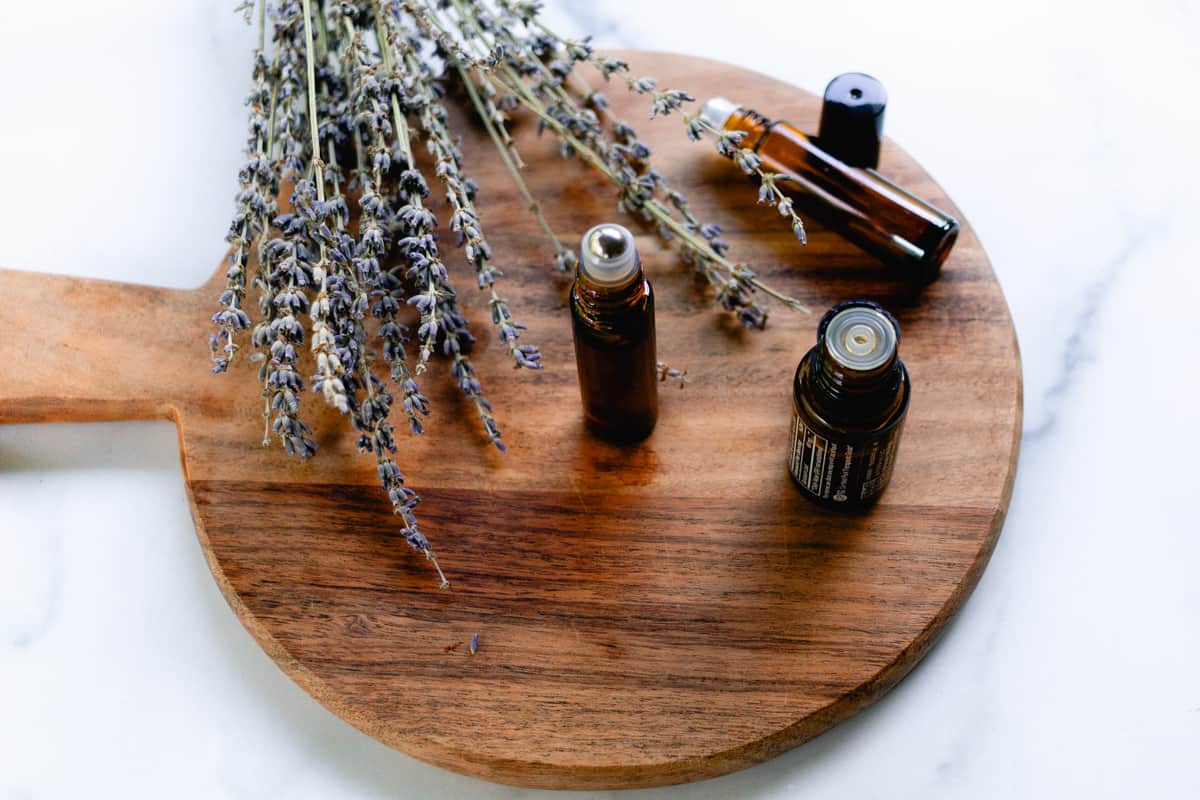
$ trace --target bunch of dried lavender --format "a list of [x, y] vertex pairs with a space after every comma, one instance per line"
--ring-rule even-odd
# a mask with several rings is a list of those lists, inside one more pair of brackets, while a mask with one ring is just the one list
[[[753, 297], [759, 290], [793, 309], [806, 310], [799, 302], [764, 285], [747, 265], [730, 262], [724, 255], [728, 248], [717, 225], [701, 224], [690, 212], [685, 196], [671, 187], [664, 175], [650, 166], [650, 150], [629, 123], [612, 120], [607, 113], [607, 100], [575, 74], [575, 64], [590, 63], [606, 81], [620, 75], [630, 91], [651, 97], [650, 116], [667, 115], [695, 99], [688, 92], [676, 89], [659, 90], [655, 78], [632, 76], [625, 61], [597, 55], [587, 41], [561, 38], [538, 20], [539, 3], [506, 0], [449, 0], [438, 9], [427, 7], [414, 13], [415, 22], [437, 36], [444, 58], [471, 69], [463, 78], [483, 88], [476, 94], [501, 97], [501, 106], [527, 108], [539, 118], [539, 125], [559, 135], [563, 156], [579, 156], [619, 187], [619, 208], [652, 223], [664, 240], [679, 239], [683, 257], [713, 288], [716, 301], [749, 326], [764, 327], [768, 313]], [[495, 112], [485, 107], [480, 116], [495, 121]]]
[[[590, 64], [605, 81], [622, 78], [629, 91], [649, 97], [651, 116], [672, 114], [694, 99], [685, 90], [659, 89], [654, 78], [634, 77], [625, 62], [595, 54], [588, 41], [561, 38], [539, 21], [540, 4], [526, 0], [256, 0], [237, 7], [258, 24], [247, 152], [230, 233], [230, 266], [210, 342], [214, 372], [226, 372], [240, 350], [239, 335], [253, 324], [243, 305], [252, 267], [261, 316], [251, 333], [264, 399], [264, 445], [276, 438], [289, 455], [311, 458], [317, 446], [299, 410], [306, 385], [351, 421], [361, 451], [371, 455], [409, 543], [438, 565], [413, 511], [419, 501], [393, 457], [397, 449], [391, 418], [397, 388], [411, 433], [420, 434], [430, 406], [418, 383], [436, 352], [448, 358], [450, 377], [473, 407], [488, 440], [504, 451], [503, 436], [468, 352], [474, 340], [436, 234], [440, 217], [428, 204], [431, 182], [443, 190], [450, 213], [445, 221], [482, 291], [486, 290], [495, 334], [516, 368], [541, 369], [541, 356], [498, 288], [502, 272], [484, 232], [475, 183], [469, 179], [444, 103], [446, 80], [461, 85], [553, 250], [557, 268], [573, 271], [577, 257], [553, 231], [520, 173], [524, 163], [507, 128], [511, 113], [523, 108], [558, 139], [563, 156], [580, 158], [616, 185], [620, 208], [652, 224], [664, 239], [678, 241], [685, 260], [713, 287], [716, 301], [750, 326], [763, 327], [768, 313], [755, 299], [760, 292], [796, 309], [800, 303], [768, 287], [746, 265], [732, 262], [718, 226], [697, 220], [684, 197], [650, 162], [651, 152], [630, 124], [610, 118], [606, 99], [575, 74], [577, 64]], [[710, 134], [762, 183], [764, 198], [804, 232], [776, 181], [735, 139], [685, 115], [689, 135]], [[428, 177], [414, 158], [414, 142], [423, 140], [433, 163]], [[420, 318], [414, 335], [401, 320], [404, 306], [413, 306]], [[375, 374], [376, 346], [391, 378], [390, 385]], [[660, 377], [686, 383], [686, 373], [662, 365]], [[305, 379], [302, 352], [307, 342], [314, 374]], [[287, 186], [287, 209], [277, 208], [275, 197]]]

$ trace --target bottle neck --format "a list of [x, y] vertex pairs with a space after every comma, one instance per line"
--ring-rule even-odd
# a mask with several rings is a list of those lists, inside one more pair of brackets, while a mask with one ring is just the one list
[[[774, 121], [751, 109], [738, 109], [728, 119], [725, 124], [725, 131], [739, 131], [747, 134], [739, 145], [743, 148], [749, 149], [757, 152], [764, 138], [778, 122]], [[801, 137], [805, 135], [797, 131]]]
[[900, 374], [898, 352], [893, 352], [891, 356], [885, 363], [874, 369], [864, 371], [851, 369], [841, 364], [831, 352], [827, 342], [822, 342], [818, 349], [814, 375], [815, 386], [831, 398], [868, 395], [887, 390], [896, 384]]
[[834, 424], [865, 428], [871, 428], [889, 418], [906, 402], [906, 372], [897, 354], [874, 370], [860, 371], [848, 369], [836, 360], [824, 344], [820, 344], [808, 353], [797, 372], [797, 394], [806, 398], [808, 402], [821, 417]]
[[605, 286], [590, 280], [583, 268], [577, 271], [573, 292], [580, 307], [590, 314], [601, 314], [618, 312], [636, 305], [646, 295], [646, 282], [644, 272], [639, 260], [636, 269], [628, 282], [617, 286]]

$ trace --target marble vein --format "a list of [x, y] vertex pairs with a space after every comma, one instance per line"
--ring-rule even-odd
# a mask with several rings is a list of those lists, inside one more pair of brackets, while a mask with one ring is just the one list
[[[1043, 392], [1043, 412], [1041, 420], [1034, 426], [1026, 425], [1021, 439], [1024, 443], [1034, 443], [1044, 440], [1057, 426], [1065, 401], [1075, 386], [1079, 375], [1096, 358], [1096, 320], [1113, 296], [1113, 287], [1136, 260], [1147, 240], [1145, 233], [1139, 233], [1132, 236], [1110, 262], [1101, 275], [1087, 286], [1081, 294], [1081, 304], [1073, 318], [1071, 333], [1064, 344], [1057, 374], [1054, 380]], [[1157, 228], [1157, 224], [1150, 224], [1150, 228]]]

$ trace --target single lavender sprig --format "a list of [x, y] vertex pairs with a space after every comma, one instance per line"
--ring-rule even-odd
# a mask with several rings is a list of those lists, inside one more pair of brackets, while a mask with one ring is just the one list
[[[263, 402], [263, 447], [269, 446], [271, 442], [273, 392], [268, 383], [270, 371], [270, 343], [273, 338], [271, 328], [276, 319], [275, 288], [270, 278], [275, 269], [274, 249], [271, 245], [273, 238], [267, 234], [279, 210], [275, 199], [279, 190], [279, 177], [283, 166], [276, 134], [283, 60], [286, 49], [283, 43], [284, 35], [276, 30], [270, 68], [266, 75], [269, 86], [269, 107], [264, 135], [264, 153], [272, 176], [269, 203], [261, 223], [263, 229], [258, 236], [257, 263], [253, 282], [258, 292], [258, 304], [260, 320], [252, 331], [252, 344], [258, 349], [251, 359], [262, 362], [258, 372]], [[267, 0], [259, 0], [259, 49], [264, 50], [267, 13]]]
[[262, 262], [270, 268], [262, 274], [263, 303], [270, 305], [263, 322], [254, 329], [254, 344], [267, 352], [260, 374], [266, 400], [264, 444], [268, 444], [272, 434], [278, 436], [286, 453], [306, 459], [315, 454], [317, 447], [310, 426], [298, 416], [304, 381], [297, 369], [298, 352], [305, 340], [305, 329], [297, 317], [310, 309], [307, 290], [312, 281], [312, 256], [315, 249], [308, 235], [317, 211], [310, 209], [316, 188], [302, 177], [307, 157], [301, 135], [305, 118], [303, 99], [305, 93], [303, 29], [304, 19], [298, 2], [283, 0], [274, 11], [275, 77], [272, 132], [275, 173], [296, 182], [291, 197], [292, 211], [275, 216], [271, 224], [278, 233], [264, 244]]
[[[254, 85], [245, 102], [249, 109], [249, 136], [246, 151], [247, 159], [239, 173], [240, 190], [236, 199], [236, 210], [225, 240], [231, 244], [230, 265], [226, 273], [226, 286], [219, 299], [221, 309], [213, 317], [213, 322], [219, 326], [219, 331], [209, 338], [214, 373], [225, 372], [240, 348], [236, 341], [238, 332], [250, 327], [250, 320], [243, 307], [248, 279], [248, 265], [254, 242], [261, 237], [276, 210], [274, 198], [279, 183], [266, 152], [269, 140], [269, 111], [272, 95], [269, 63], [264, 52], [265, 41], [265, 3], [259, 11], [259, 44], [254, 53]], [[248, 16], [253, 10], [252, 2], [246, 12]]]
[[292, 212], [279, 215], [274, 223], [283, 235], [268, 242], [274, 268], [268, 278], [275, 290], [273, 294], [274, 318], [264, 332], [269, 338], [270, 357], [263, 369], [267, 389], [270, 393], [270, 407], [274, 417], [270, 432], [280, 437], [287, 454], [307, 459], [316, 453], [316, 442], [310, 438], [311, 428], [299, 418], [298, 411], [304, 382], [297, 369], [298, 351], [305, 339], [304, 329], [298, 317], [309, 310], [309, 301], [305, 290], [312, 282], [312, 252], [308, 235], [310, 225], [319, 224], [318, 212], [312, 207], [315, 191], [311, 181], [302, 180], [297, 182], [291, 197]]
[[775, 207], [781, 217], [788, 219], [794, 236], [803, 244], [807, 244], [807, 238], [802, 219], [795, 213], [793, 202], [779, 187], [778, 183], [792, 180], [788, 175], [764, 170], [761, 159], [753, 150], [740, 146], [746, 135], [745, 131], [730, 131], [718, 129], [707, 120], [698, 115], [683, 115], [688, 138], [698, 142], [707, 134], [713, 136], [716, 150], [722, 155], [732, 159], [743, 172], [757, 177], [759, 184], [758, 203]]
[[[313, 34], [313, 13], [311, 0], [303, 0], [307, 107], [316, 200], [297, 210], [308, 218], [308, 237], [317, 244], [318, 260], [313, 266], [313, 281], [319, 287], [311, 305], [311, 345], [317, 372], [313, 377], [313, 391], [320, 392], [329, 405], [346, 415], [358, 411], [357, 391], [359, 384], [356, 369], [364, 352], [362, 317], [366, 307], [366, 295], [351, 270], [353, 239], [344, 231], [350, 212], [340, 189], [341, 176], [336, 159], [336, 144], [343, 134], [338, 119], [342, 115], [333, 94], [345, 94], [339, 77], [328, 64], [318, 67]], [[321, 157], [323, 140], [328, 142], [328, 162]], [[323, 34], [324, 49], [328, 47], [328, 38]], [[370, 388], [369, 373], [363, 381]], [[326, 182], [333, 197], [327, 197]]]
[[302, 178], [306, 173], [310, 153], [306, 152], [304, 138], [306, 81], [303, 37], [304, 17], [298, 0], [281, 0], [274, 10], [275, 21], [274, 32], [278, 64], [272, 134], [274, 138], [275, 170], [283, 180]]

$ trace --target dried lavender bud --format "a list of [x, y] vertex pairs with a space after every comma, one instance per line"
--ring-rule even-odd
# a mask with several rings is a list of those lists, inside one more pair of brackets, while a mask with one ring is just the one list
[[790, 176], [784, 174], [767, 172], [758, 168], [757, 173], [760, 180], [760, 187], [758, 195], [758, 203], [774, 206], [780, 215], [789, 219], [794, 235], [803, 244], [807, 244], [806, 233], [801, 218], [795, 213], [793, 201], [778, 187], [778, 182], [790, 180]]
[[581, 40], [567, 40], [564, 44], [566, 50], [572, 61], [579, 62], [590, 61], [594, 56], [594, 51], [590, 43], [592, 37], [588, 36]]
[[680, 389], [683, 389], [689, 382], [687, 371], [674, 368], [662, 361], [656, 362], [656, 369], [659, 381], [664, 383], [668, 380], [677, 381]]
[[578, 266], [578, 257], [573, 251], [564, 249], [556, 253], [555, 262], [555, 268], [561, 272], [568, 273], [574, 273]]
[[760, 169], [762, 162], [760, 157], [751, 150], [742, 148], [733, 153], [733, 157], [735, 164], [747, 174], [753, 174]]
[[633, 78], [629, 79], [629, 86], [632, 91], [641, 94], [645, 94], [653, 92], [657, 85], [657, 80], [650, 77], [642, 77], [640, 78]]
[[674, 110], [681, 108], [684, 103], [691, 102], [695, 99], [690, 93], [680, 90], [670, 90], [655, 93], [650, 115], [652, 117], [659, 115], [667, 116]]
[[298, 317], [309, 310], [309, 301], [304, 289], [312, 280], [312, 244], [307, 234], [314, 188], [310, 181], [299, 181], [290, 198], [294, 209], [307, 209], [299, 213], [293, 212], [277, 216], [273, 223], [284, 235], [269, 241], [267, 247], [273, 268], [267, 278], [272, 288], [273, 319], [263, 333], [269, 343], [269, 361], [261, 368], [273, 418], [270, 431], [279, 437], [287, 453], [305, 459], [316, 453], [316, 443], [308, 436], [312, 429], [298, 417], [300, 396], [305, 384], [296, 368], [299, 348], [304, 342], [305, 331]]
[[[250, 318], [243, 308], [247, 279], [249, 257], [254, 244], [262, 235], [275, 211], [274, 195], [279, 188], [275, 173], [266, 154], [269, 130], [268, 109], [271, 103], [271, 91], [268, 84], [270, 67], [260, 45], [254, 56], [254, 86], [246, 99], [246, 105], [250, 108], [249, 121], [250, 132], [246, 149], [247, 160], [239, 173], [240, 190], [237, 195], [235, 213], [226, 239], [231, 245], [230, 266], [226, 273], [226, 287], [219, 299], [221, 310], [211, 318], [220, 330], [209, 339], [214, 373], [220, 373], [226, 370], [238, 351], [237, 332], [250, 327]], [[248, 20], [253, 7], [251, 3], [245, 11]]]

